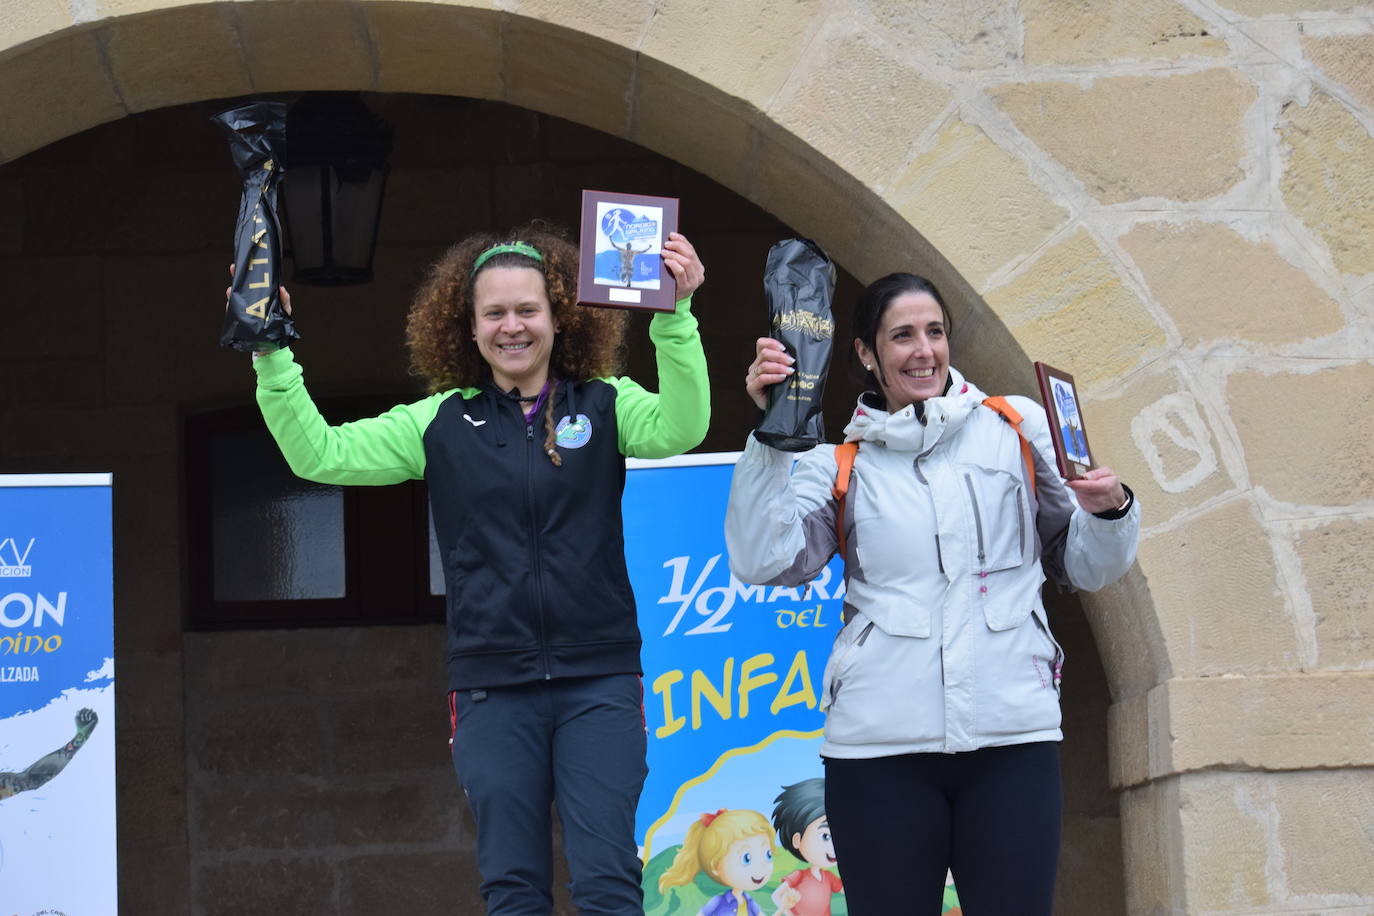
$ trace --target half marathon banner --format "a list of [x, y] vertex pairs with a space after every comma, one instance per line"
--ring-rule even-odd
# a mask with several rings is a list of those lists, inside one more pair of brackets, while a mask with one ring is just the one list
[[0, 916], [113, 916], [116, 912], [116, 841], [111, 483], [110, 474], [62, 474], [54, 475], [0, 475]]
[[[736, 915], [742, 898], [750, 916], [845, 916], [847, 909], [823, 810], [821, 682], [830, 647], [842, 624], [843, 566], [837, 557], [808, 588], [763, 587], [741, 583], [730, 574], [723, 529], [730, 479], [739, 453], [691, 455], [658, 461], [630, 460], [623, 505], [627, 563], [636, 598], [642, 635], [649, 774], [638, 810], [636, 834], [644, 862], [645, 912], [650, 916]], [[714, 874], [689, 866], [672, 867], [695, 821], [726, 854]], [[946, 886], [944, 913], [959, 913], [953, 886]]]

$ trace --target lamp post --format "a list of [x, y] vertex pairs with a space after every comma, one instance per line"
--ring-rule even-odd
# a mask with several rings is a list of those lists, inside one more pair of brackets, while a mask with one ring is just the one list
[[366, 283], [372, 279], [372, 263], [391, 148], [391, 131], [365, 107], [357, 93], [322, 92], [305, 94], [292, 106], [287, 121], [287, 166], [282, 185], [294, 269], [293, 282], [324, 285]]

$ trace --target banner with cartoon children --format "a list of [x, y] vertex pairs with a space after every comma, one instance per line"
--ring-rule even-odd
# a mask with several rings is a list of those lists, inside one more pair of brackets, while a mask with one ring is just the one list
[[111, 492], [109, 474], [64, 474], [56, 475], [0, 475], [0, 886], [5, 914], [63, 913], [113, 916], [116, 912], [116, 856]]
[[[642, 630], [649, 775], [638, 810], [637, 835], [643, 859], [646, 916], [845, 916], [847, 909], [825, 817], [820, 750], [823, 720], [819, 687], [831, 644], [842, 624], [843, 575], [838, 559], [805, 590], [740, 584], [729, 572], [722, 525], [735, 453], [630, 462], [624, 501], [626, 552]], [[945, 913], [959, 912], [953, 886], [946, 888]]]

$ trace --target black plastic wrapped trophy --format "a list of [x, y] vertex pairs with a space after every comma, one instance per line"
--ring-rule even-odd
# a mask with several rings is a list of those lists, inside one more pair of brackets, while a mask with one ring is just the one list
[[283, 346], [300, 337], [290, 316], [285, 313], [279, 295], [282, 259], [281, 227], [278, 216], [278, 190], [285, 167], [286, 104], [278, 102], [255, 102], [216, 114], [211, 120], [225, 130], [229, 137], [231, 153], [244, 183], [234, 239], [234, 272], [220, 345], [241, 351], [270, 350]]
[[795, 360], [793, 374], [785, 381], [768, 386], [765, 416], [754, 434], [760, 441], [780, 450], [797, 452], [809, 450], [824, 440], [821, 403], [832, 350], [834, 327], [831, 310], [836, 274], [833, 263], [819, 246], [807, 239], [788, 239], [775, 244], [769, 251], [765, 267], [764, 288], [769, 307], [771, 336], [780, 342]]

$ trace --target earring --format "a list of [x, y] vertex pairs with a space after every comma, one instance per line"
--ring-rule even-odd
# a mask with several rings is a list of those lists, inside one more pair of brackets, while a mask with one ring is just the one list
[[865, 364], [864, 366], [865, 370], [871, 372], [872, 370], [872, 365], [870, 364]]

